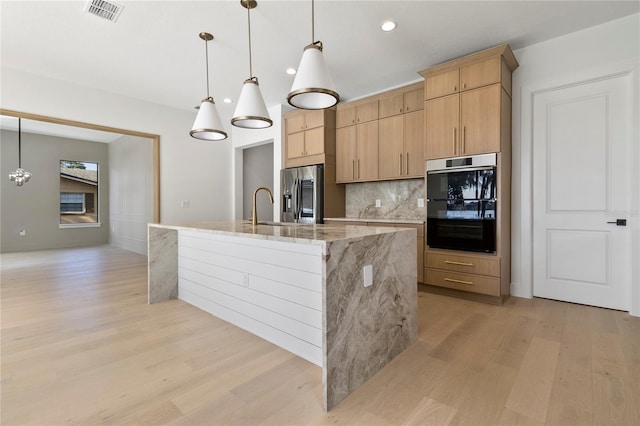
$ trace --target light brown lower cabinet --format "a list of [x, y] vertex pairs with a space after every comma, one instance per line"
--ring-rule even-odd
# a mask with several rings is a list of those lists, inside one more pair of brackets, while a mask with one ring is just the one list
[[424, 283], [428, 285], [447, 289], [451, 289], [472, 294], [491, 296], [494, 299], [486, 299], [485, 301], [501, 303], [501, 275], [500, 260], [496, 255], [472, 254], [461, 254], [445, 250], [437, 250], [427, 249], [424, 253], [424, 279]]
[[416, 229], [417, 235], [417, 283], [424, 283], [424, 251], [425, 247], [424, 234], [424, 224], [407, 223], [371, 222], [356, 221], [330, 220], [331, 219], [323, 221], [325, 225], [336, 225], [345, 226], [349, 225], [354, 226], [386, 227], [409, 228]]

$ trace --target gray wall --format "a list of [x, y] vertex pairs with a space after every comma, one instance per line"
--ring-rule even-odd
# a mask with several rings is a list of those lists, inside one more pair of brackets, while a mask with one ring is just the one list
[[[108, 144], [75, 140], [56, 137], [22, 133], [22, 167], [33, 174], [32, 179], [21, 187], [17, 187], [14, 182], [9, 181], [8, 174], [18, 167], [18, 137], [17, 132], [2, 130], [0, 134], [0, 252], [7, 252], [108, 244], [109, 214]], [[99, 163], [99, 216], [103, 226], [88, 228], [59, 228], [59, 160], [73, 160]], [[26, 236], [18, 235], [21, 228], [26, 230]]]
[[[243, 150], [243, 219], [250, 219], [252, 214], [253, 194], [256, 188], [263, 186], [267, 186], [271, 191], [275, 193], [274, 189], [273, 169], [274, 165], [273, 156], [273, 142], [249, 148]], [[257, 202], [258, 220], [263, 221], [273, 221], [274, 217], [272, 204], [269, 201], [268, 195], [261, 190], [257, 197]]]

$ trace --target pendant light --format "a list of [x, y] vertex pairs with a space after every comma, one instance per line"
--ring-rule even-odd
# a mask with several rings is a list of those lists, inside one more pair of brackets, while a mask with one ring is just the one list
[[311, 43], [305, 47], [291, 90], [287, 97], [288, 103], [295, 107], [303, 109], [323, 109], [330, 108], [339, 102], [339, 95], [335, 90], [335, 86], [327, 68], [322, 54], [323, 46], [321, 41], [314, 41], [314, 0], [312, 0], [312, 34]]
[[240, 0], [241, 5], [247, 9], [248, 23], [249, 57], [249, 62], [250, 78], [244, 81], [240, 96], [231, 123], [233, 125], [241, 128], [258, 129], [271, 127], [273, 123], [269, 116], [264, 100], [260, 91], [258, 80], [253, 74], [252, 67], [251, 34], [250, 10], [257, 7], [257, 0]]
[[18, 151], [19, 165], [18, 169], [14, 172], [9, 173], [9, 178], [11, 181], [15, 181], [17, 186], [21, 186], [25, 183], [28, 182], [32, 175], [31, 173], [24, 170], [21, 166], [21, 119], [22, 118], [18, 117]]
[[223, 140], [227, 138], [227, 134], [223, 129], [222, 123], [213, 99], [209, 94], [208, 41], [213, 40], [213, 35], [202, 31], [199, 36], [205, 43], [206, 73], [207, 98], [203, 99], [201, 104], [192, 129], [189, 134], [195, 138], [205, 140]]

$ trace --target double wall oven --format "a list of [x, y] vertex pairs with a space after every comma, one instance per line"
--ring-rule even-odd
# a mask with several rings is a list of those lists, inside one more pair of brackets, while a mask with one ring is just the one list
[[472, 156], [431, 160], [426, 161], [426, 180], [427, 214], [426, 243], [428, 247], [435, 248], [492, 253], [496, 251], [496, 214], [497, 210], [496, 187], [497, 172], [496, 165], [496, 153]]

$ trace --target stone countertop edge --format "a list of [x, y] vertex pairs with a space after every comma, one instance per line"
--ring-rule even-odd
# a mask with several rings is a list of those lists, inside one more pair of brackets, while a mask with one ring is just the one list
[[260, 224], [255, 227], [245, 221], [201, 221], [181, 224], [163, 224], [149, 223], [147, 227], [153, 227], [178, 230], [195, 231], [212, 234], [232, 236], [297, 243], [302, 244], [323, 245], [327, 242], [360, 238], [376, 234], [408, 231], [408, 229], [379, 227], [350, 227], [315, 224], [280, 224], [276, 225]]
[[339, 218], [324, 218], [325, 221], [333, 221], [356, 222], [381, 223], [406, 224], [416, 224], [420, 225], [425, 223], [425, 219], [395, 219], [373, 218], [360, 218], [350, 217], [348, 218], [344, 217]]

